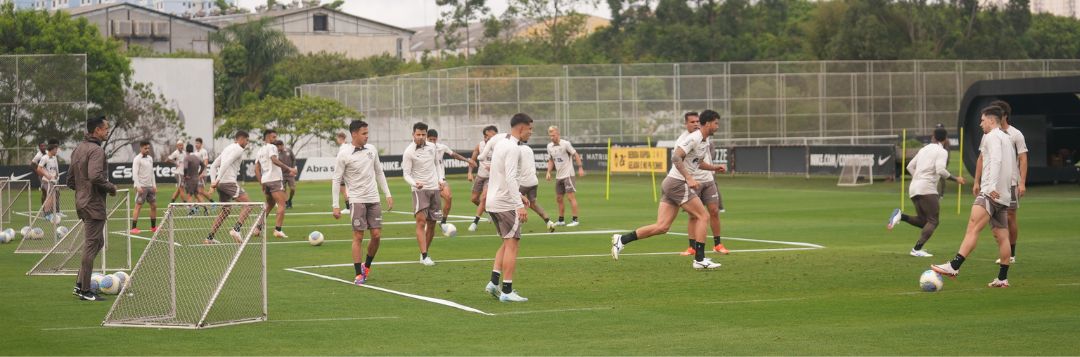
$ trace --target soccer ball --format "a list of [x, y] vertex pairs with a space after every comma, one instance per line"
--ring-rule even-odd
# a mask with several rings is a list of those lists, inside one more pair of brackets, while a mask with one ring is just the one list
[[69, 233], [69, 228], [68, 228], [64, 226], [60, 226], [58, 227], [57, 227], [55, 232], [57, 239], [61, 239], [62, 238], [68, 233]]
[[46, 219], [50, 222], [54, 224], [58, 224], [62, 221], [60, 215], [53, 213], [55, 214], [50, 214], [46, 216]]
[[451, 223], [447, 223], [443, 225], [442, 224], [443, 234], [446, 237], [451, 238], [455, 237], [457, 233], [457, 229], [455, 225]]
[[30, 234], [31, 229], [29, 226], [25, 226], [20, 229], [20, 234], [25, 238], [27, 238], [28, 234]]
[[943, 287], [943, 280], [941, 275], [936, 272], [932, 270], [926, 270], [920, 277], [920, 287], [922, 291], [927, 292], [933, 292], [940, 291]]
[[3, 232], [13, 239], [15, 236], [15, 232], [12, 228], [8, 228], [3, 231]]
[[112, 274], [115, 279], [117, 279], [121, 287], [122, 287], [126, 286], [129, 280], [129, 275], [123, 271], [119, 271]]
[[119, 279], [112, 275], [103, 275], [101, 279], [98, 284], [100, 291], [105, 294], [116, 295], [120, 290], [121, 285]]
[[44, 238], [44, 233], [43, 229], [39, 227], [36, 227], [31, 229], [30, 234], [30, 239], [39, 239]]
[[13, 238], [12, 236], [7, 233], [7, 231], [0, 231], [0, 244], [2, 244], [10, 242]]
[[95, 272], [96, 273], [92, 273], [90, 290], [96, 292], [100, 291], [100, 287], [103, 280], [105, 276], [104, 274]]
[[323, 243], [324, 239], [324, 235], [320, 232], [318, 231], [314, 231], [309, 234], [308, 239], [309, 244], [313, 246], [319, 246]]

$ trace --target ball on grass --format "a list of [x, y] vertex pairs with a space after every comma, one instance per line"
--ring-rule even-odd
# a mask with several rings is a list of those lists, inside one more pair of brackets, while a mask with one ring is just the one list
[[41, 227], [36, 227], [31, 229], [30, 239], [40, 239], [44, 238], [44, 231]]
[[121, 283], [115, 276], [111, 275], [104, 275], [101, 279], [98, 286], [101, 292], [105, 294], [116, 295], [120, 290]]
[[446, 237], [452, 238], [455, 237], [457, 233], [457, 229], [455, 225], [451, 223], [447, 223], [443, 225], [442, 224], [443, 234]]
[[314, 231], [309, 234], [308, 239], [309, 244], [313, 246], [320, 246], [324, 241], [324, 236], [321, 232], [317, 231]]
[[0, 231], [0, 244], [5, 244], [11, 241], [12, 237], [5, 231]]
[[932, 270], [926, 270], [920, 277], [919, 281], [920, 285], [920, 289], [925, 292], [935, 292], [940, 291], [943, 287], [943, 280], [941, 275], [936, 272]]
[[62, 238], [69, 233], [70, 229], [65, 226], [60, 226], [58, 227], [57, 227], [55, 232], [57, 239], [61, 239]]

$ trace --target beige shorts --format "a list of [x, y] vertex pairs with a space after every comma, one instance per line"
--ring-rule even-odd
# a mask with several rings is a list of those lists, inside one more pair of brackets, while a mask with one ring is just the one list
[[529, 201], [531, 203], [536, 201], [538, 189], [538, 186], [532, 186], [528, 187], [524, 186], [519, 186], [519, 192], [526, 197]]
[[226, 183], [219, 183], [217, 186], [217, 191], [219, 195], [219, 202], [227, 202], [236, 201], [241, 195], [246, 195], [246, 191], [240, 186], [236, 183], [232, 182]]
[[376, 202], [377, 203], [354, 203], [350, 204], [351, 216], [351, 223], [354, 231], [362, 231], [372, 229], [381, 229], [382, 217], [380, 203]]
[[262, 189], [264, 193], [268, 196], [276, 192], [284, 192], [283, 182], [279, 180], [280, 181], [273, 181], [262, 184]]
[[413, 193], [414, 216], [422, 212], [425, 213], [427, 221], [437, 221], [442, 219], [440, 196], [440, 190], [420, 190], [411, 192]]
[[556, 194], [561, 195], [568, 193], [572, 193], [576, 192], [574, 176], [564, 178], [556, 180], [555, 188]]
[[1017, 186], [1011, 186], [1010, 190], [1011, 196], [1011, 201], [1008, 207], [1009, 210], [1014, 211], [1018, 210], [1019, 206], [1019, 200], [1020, 198], [1018, 194]]
[[696, 192], [688, 186], [687, 182], [670, 177], [666, 177], [662, 183], [661, 187], [662, 193], [661, 201], [677, 206], [681, 206], [694, 198], [698, 197]]
[[476, 176], [473, 183], [472, 192], [477, 193], [481, 193], [486, 186], [489, 179], [488, 177], [484, 177]]
[[516, 211], [507, 211], [503, 212], [488, 212], [489, 215], [496, 227], [498, 235], [504, 239], [520, 239], [521, 235], [521, 226]]
[[982, 207], [987, 211], [990, 217], [990, 223], [993, 228], [1008, 228], [1007, 209], [1009, 208], [1005, 205], [1000, 204], [985, 196], [981, 195], [974, 200], [974, 205]]
[[291, 189], [295, 189], [296, 185], [296, 177], [294, 176], [286, 176], [283, 180], [283, 185]]
[[715, 181], [701, 182], [699, 181], [698, 195], [704, 204], [707, 205], [714, 202], [718, 203], [719, 210], [724, 210], [722, 198], [719, 192]]
[[198, 178], [191, 179], [185, 179], [183, 188], [185, 192], [189, 195], [194, 195], [198, 194], [198, 190], [199, 184]]
[[144, 187], [140, 194], [136, 189], [136, 196], [135, 200], [136, 204], [144, 204], [142, 203], [156, 204], [156, 195], [157, 191], [156, 187]]

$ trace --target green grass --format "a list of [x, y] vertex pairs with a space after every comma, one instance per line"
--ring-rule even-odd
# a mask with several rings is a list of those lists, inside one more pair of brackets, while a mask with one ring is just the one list
[[[1080, 193], [1076, 186], [1032, 187], [1023, 201], [1018, 262], [1010, 273], [1011, 289], [989, 289], [985, 285], [996, 276], [995, 246], [987, 230], [957, 280], [947, 280], [941, 293], [920, 293], [916, 281], [929, 264], [943, 262], [955, 254], [965, 228], [971, 197], [965, 196], [958, 216], [954, 192], [943, 201], [940, 227], [926, 248], [938, 256], [925, 260], [906, 255], [919, 232], [905, 224], [890, 232], [883, 228], [888, 214], [900, 203], [897, 182], [854, 188], [837, 188], [835, 178], [723, 177], [718, 180], [728, 210], [723, 216], [724, 236], [821, 244], [824, 250], [742, 252], [738, 250], [793, 247], [780, 244], [727, 240], [732, 255], [714, 258], [725, 265], [716, 272], [692, 271], [689, 258], [676, 255], [632, 255], [638, 253], [682, 251], [687, 237], [674, 233], [633, 243], [617, 263], [607, 256], [611, 234], [528, 235], [521, 240], [521, 257], [601, 255], [520, 260], [515, 286], [530, 302], [502, 304], [481, 291], [491, 269], [491, 261], [446, 262], [453, 259], [491, 258], [499, 243], [489, 223], [472, 233], [460, 221], [458, 238], [437, 238], [430, 252], [439, 264], [431, 268], [415, 264], [375, 265], [370, 285], [457, 302], [496, 315], [487, 316], [283, 270], [298, 266], [351, 263], [346, 226], [314, 227], [310, 225], [345, 224], [327, 214], [286, 217], [289, 241], [302, 241], [311, 229], [325, 232], [328, 242], [317, 248], [302, 243], [269, 245], [269, 322], [196, 331], [98, 327], [111, 304], [79, 301], [69, 294], [73, 277], [26, 277], [39, 255], [12, 254], [16, 244], [0, 245], [0, 314], [7, 329], [0, 340], [0, 355], [204, 355], [328, 355], [361, 354], [396, 355], [933, 355], [1071, 355], [1080, 352], [1080, 275], [1077, 221]], [[649, 176], [618, 176], [613, 182], [611, 200], [605, 200], [602, 174], [579, 179], [582, 226], [559, 231], [627, 230], [655, 221]], [[419, 257], [410, 225], [386, 225], [384, 239], [376, 262], [414, 261]], [[329, 212], [329, 183], [303, 183], [293, 212]], [[471, 216], [475, 208], [468, 200], [467, 181], [453, 176], [455, 215]], [[390, 178], [398, 210], [409, 210], [410, 196], [401, 178]], [[555, 210], [552, 184], [541, 181], [540, 202], [552, 214]], [[351, 280], [352, 267], [306, 269], [313, 272]], [[523, 232], [543, 233], [543, 223], [533, 215]], [[672, 233], [686, 232], [684, 214], [672, 227]], [[388, 213], [385, 221], [408, 221], [409, 215]]]

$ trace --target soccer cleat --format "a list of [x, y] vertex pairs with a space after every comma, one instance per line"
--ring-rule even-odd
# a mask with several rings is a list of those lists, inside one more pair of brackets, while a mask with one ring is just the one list
[[722, 254], [728, 255], [731, 252], [721, 243], [722, 244], [718, 244], [713, 247], [713, 251]]
[[992, 282], [988, 284], [989, 287], [998, 288], [1006, 288], [1010, 287], [1008, 280], [1000, 280], [996, 278], [992, 281]]
[[362, 265], [361, 272], [361, 274], [357, 275], [354, 281], [355, 285], [361, 285], [365, 284], [368, 277], [370, 273], [370, 267], [365, 266], [367, 265]]
[[547, 221], [546, 225], [549, 232], [554, 232], [557, 225], [552, 221]]
[[151, 230], [151, 232], [156, 233], [158, 231], [158, 227], [152, 227]]
[[563, 221], [558, 221], [557, 223], [556, 221], [556, 226], [566, 226], [567, 224]]
[[947, 276], [951, 278], [955, 278], [959, 274], [958, 270], [952, 268], [951, 263], [947, 262], [939, 265], [931, 265], [930, 269], [944, 276]]
[[887, 229], [892, 230], [896, 224], [900, 221], [901, 215], [901, 211], [898, 207], [891, 214], [887, 224]]
[[912, 256], [917, 257], [933, 257], [933, 255], [924, 250], [918, 250], [912, 249], [909, 254]]
[[477, 225], [474, 221], [473, 224], [472, 222], [468, 228], [468, 231], [473, 232], [477, 230]]
[[568, 224], [565, 225], [568, 227], [574, 227], [579, 225], [580, 223], [577, 221], [573, 221]]
[[623, 235], [617, 234], [612, 235], [612, 243], [611, 254], [614, 260], [618, 260], [619, 254], [624, 247], [624, 245], [621, 241], [621, 236]]
[[243, 238], [239, 230], [231, 229], [233, 230], [229, 230], [229, 234], [237, 243], [241, 243], [243, 240]]
[[696, 250], [692, 247], [688, 247], [686, 250], [680, 253], [681, 256], [689, 256], [694, 255], [696, 254]]
[[220, 242], [213, 238], [208, 238], [204, 240], [204, 244], [209, 244], [207, 245], [214, 244], [219, 244]]
[[699, 270], [704, 269], [716, 269], [722, 266], [720, 263], [716, 263], [712, 261], [708, 258], [704, 258], [703, 260], [699, 261], [693, 261], [692, 267]]
[[[1009, 262], [1011, 264], [1015, 263], [1015, 257], [1010, 257]], [[996, 259], [994, 263], [997, 264], [1001, 264], [1001, 259], [999, 258], [1000, 259]]]
[[503, 293], [499, 295], [499, 300], [502, 302], [524, 302], [529, 300], [527, 298], [520, 296], [515, 290], [509, 293]]
[[500, 298], [500, 296], [499, 287], [495, 284], [494, 284], [489, 281], [485, 287], [484, 290], [491, 295], [496, 298]]
[[275, 238], [288, 238], [288, 237], [283, 231], [279, 231], [275, 230], [273, 234]]
[[350, 209], [346, 208], [347, 209], [343, 209], [339, 212], [343, 215], [349, 215], [351, 213]]
[[80, 296], [80, 290], [79, 286], [75, 286], [73, 289], [73, 290], [72, 294], [77, 297]]
[[426, 266], [433, 266], [436, 264], [435, 263], [431, 258], [430, 256], [426, 257], [425, 257], [420, 260], [421, 264], [425, 265]]
[[136, 235], [141, 233], [141, 230], [137, 228], [132, 228], [129, 232], [131, 233], [129, 234], [134, 234]]
[[106, 301], [105, 298], [100, 296], [96, 293], [92, 291], [81, 291], [78, 296], [80, 300], [91, 301]]

